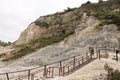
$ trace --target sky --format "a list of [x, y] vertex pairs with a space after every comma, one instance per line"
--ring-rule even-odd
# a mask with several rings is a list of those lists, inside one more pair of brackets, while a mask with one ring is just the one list
[[[13, 42], [17, 40], [20, 35], [21, 32], [25, 30], [28, 26], [29, 24], [37, 19], [41, 16], [54, 13], [61, 11], [62, 11], [68, 7], [72, 8], [77, 7], [78, 7], [83, 3], [87, 2], [88, 0], [0, 0], [0, 40], [6, 41], [6, 42], [10, 41]], [[89, 0], [89, 1], [94, 2], [98, 2], [98, 0]]]

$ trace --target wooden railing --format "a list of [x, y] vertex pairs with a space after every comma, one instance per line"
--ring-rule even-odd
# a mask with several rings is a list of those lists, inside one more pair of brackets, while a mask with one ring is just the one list
[[[4, 73], [0, 73], [0, 80], [35, 80], [37, 77], [37, 79], [44, 78], [53, 78], [55, 76], [63, 76], [68, 75], [79, 68], [85, 64], [89, 63], [93, 58], [92, 56], [93, 56], [91, 52], [87, 52], [87, 53], [71, 57], [72, 58], [66, 59], [52, 63], [44, 65], [41, 67], [37, 67], [25, 70], [10, 72]], [[95, 56], [94, 58], [96, 58]]]

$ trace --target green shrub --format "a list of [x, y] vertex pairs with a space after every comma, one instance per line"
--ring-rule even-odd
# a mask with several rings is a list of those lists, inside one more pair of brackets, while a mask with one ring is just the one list
[[103, 1], [104, 0], [99, 0], [99, 3], [102, 3]]
[[74, 10], [75, 8], [66, 7], [68, 8], [64, 10], [64, 13], [69, 12]]
[[89, 1], [87, 1], [86, 4], [91, 4], [91, 2]]
[[120, 80], [120, 71], [119, 70], [115, 70], [106, 63], [104, 66], [105, 70], [106, 70], [108, 75], [107, 76], [107, 80]]
[[[19, 45], [19, 47], [22, 48], [18, 51], [14, 53], [10, 56], [2, 60], [3, 61], [7, 61], [17, 59], [22, 57], [26, 55], [31, 53], [32, 52], [36, 50], [32, 48], [31, 47], [24, 44], [25, 45]], [[18, 46], [17, 45], [17, 47], [18, 47]], [[22, 47], [20, 47], [20, 46], [21, 46]]]
[[102, 30], [104, 25], [106, 24], [106, 21], [101, 21], [101, 23], [95, 27], [99, 30]]
[[119, 25], [117, 30], [120, 31], [120, 27]]
[[3, 47], [11, 45], [13, 43], [9, 42], [5, 42], [1, 40], [0, 41], [0, 46], [5, 46]]
[[113, 24], [120, 25], [120, 21], [119, 23], [120, 19], [120, 11], [109, 11], [105, 10], [107, 11], [103, 11], [96, 14], [95, 16], [99, 18], [100, 19], [105, 19], [107, 24]]
[[120, 80], [120, 71], [119, 70], [115, 70], [113, 73], [112, 78], [111, 80]]
[[23, 48], [15, 54], [14, 57], [16, 59], [20, 57], [25, 56], [25, 55], [30, 53], [36, 50], [34, 50], [34, 49], [29, 46], [23, 46], [25, 47], [21, 47]]
[[34, 23], [39, 26], [42, 27], [48, 28], [49, 26], [49, 24], [45, 22], [41, 22], [37, 20], [34, 22]]
[[[59, 36], [50, 37], [46, 37], [33, 40], [30, 41], [29, 44], [35, 46], [35, 44], [39, 45], [35, 48], [41, 48], [51, 44], [56, 43], [62, 40], [68, 36], [68, 34], [63, 34]], [[69, 34], [70, 34], [70, 33], [69, 32]]]

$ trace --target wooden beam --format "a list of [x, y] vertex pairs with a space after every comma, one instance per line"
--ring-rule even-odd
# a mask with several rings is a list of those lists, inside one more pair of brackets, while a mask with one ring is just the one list
[[88, 53], [86, 53], [86, 61], [88, 61]]
[[61, 76], [62, 70], [62, 61], [60, 61], [59, 64], [60, 65], [59, 72], [59, 76]]
[[44, 70], [43, 77], [47, 77], [47, 67], [48, 66], [44, 65]]
[[65, 74], [65, 67], [63, 67], [63, 77]]
[[7, 72], [6, 74], [7, 80], [9, 80], [9, 76]]
[[100, 56], [100, 49], [98, 51], [99, 59], [99, 61], [101, 57]]
[[83, 63], [83, 55], [82, 57], [82, 65]]
[[76, 58], [74, 55], [73, 59], [74, 57], [73, 64], [73, 69], [75, 69], [76, 63], [75, 64]]
[[116, 51], [116, 60], [118, 63], [118, 55], [119, 51], [117, 49]]
[[35, 74], [31, 73], [31, 80], [34, 80], [34, 75]]
[[68, 75], [69, 73], [69, 65], [68, 67]]
[[54, 75], [54, 67], [52, 67], [52, 78]]
[[28, 70], [28, 80], [30, 80], [30, 70]]

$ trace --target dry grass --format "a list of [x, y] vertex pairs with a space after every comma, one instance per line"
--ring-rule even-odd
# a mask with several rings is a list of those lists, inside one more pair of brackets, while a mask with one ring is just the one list
[[109, 56], [109, 54], [108, 53], [104, 53], [100, 55], [102, 59], [103, 58], [108, 58]]

